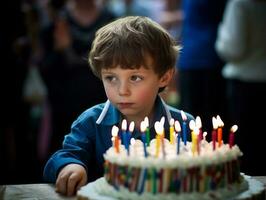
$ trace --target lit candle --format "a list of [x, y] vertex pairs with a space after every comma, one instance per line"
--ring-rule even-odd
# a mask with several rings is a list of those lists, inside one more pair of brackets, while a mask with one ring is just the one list
[[160, 122], [162, 129], [162, 135], [164, 138], [164, 129], [165, 117], [163, 116], [160, 121]]
[[170, 125], [169, 131], [170, 143], [171, 144], [173, 145], [174, 143], [174, 137], [175, 139], [174, 131], [174, 120], [175, 119], [171, 118], [169, 123]]
[[145, 121], [142, 121], [140, 124], [141, 138], [142, 138], [144, 153], [145, 157], [147, 157], [146, 142], [145, 129], [146, 131], [146, 125]]
[[218, 136], [218, 146], [220, 147], [222, 144], [222, 129], [224, 125], [224, 124], [219, 115], [218, 114], [216, 118], [218, 122], [218, 128], [217, 132]]
[[114, 125], [112, 128], [112, 135], [114, 138], [114, 147], [117, 153], [119, 153], [120, 152], [119, 147], [119, 143], [120, 143], [118, 135], [119, 129], [118, 127]]
[[127, 122], [125, 118], [124, 120], [123, 118], [121, 127], [122, 131], [122, 143], [124, 144], [125, 148], [127, 150], [128, 156], [129, 154], [129, 144], [128, 139], [127, 126]]
[[159, 155], [160, 144], [160, 140], [162, 132], [162, 128], [160, 122], [156, 121], [158, 122], [155, 122], [154, 127], [157, 134], [156, 137], [156, 147], [155, 152], [156, 150], [155, 154], [157, 158]]
[[183, 111], [181, 109], [181, 114], [183, 121], [182, 125], [182, 129], [183, 137], [184, 145], [186, 145], [187, 141], [187, 129], [186, 125], [187, 127], [186, 123], [187, 117]]
[[146, 141], [148, 147], [150, 144], [150, 135], [149, 122], [148, 117], [145, 117], [144, 120], [146, 124]]
[[128, 144], [130, 144], [131, 136], [134, 131], [135, 125], [134, 121], [131, 121], [129, 125], [129, 133], [127, 135]]
[[161, 135], [161, 141], [162, 149], [163, 157], [165, 157], [165, 144], [164, 144], [165, 130], [164, 129], [165, 117], [163, 116], [160, 121], [161, 128], [161, 132], [160, 137]]
[[189, 123], [189, 127], [191, 131], [192, 143], [192, 150], [193, 156], [195, 154], [196, 150], [196, 138], [195, 131], [196, 125], [194, 120], [191, 120]]
[[175, 124], [175, 130], [177, 133], [177, 154], [181, 153], [180, 152], [180, 147], [181, 133], [181, 127], [179, 121], [176, 120], [174, 126]]
[[217, 127], [218, 127], [216, 118], [214, 117], [212, 117], [213, 130], [212, 131], [212, 138], [213, 150], [217, 149], [216, 148], [217, 133]]
[[196, 150], [194, 151], [196, 151], [199, 156], [200, 154], [201, 140], [202, 135], [201, 137], [200, 134], [200, 129], [199, 131], [198, 127], [196, 127], [195, 132], [195, 138], [196, 142], [195, 140], [196, 146]]
[[195, 120], [196, 126], [197, 128], [198, 126], [199, 132], [199, 137], [198, 137], [201, 141], [203, 139], [202, 130], [202, 124], [201, 119], [198, 115]]
[[234, 144], [234, 133], [237, 131], [238, 127], [237, 125], [233, 125], [230, 130], [229, 139], [229, 146], [231, 149]]

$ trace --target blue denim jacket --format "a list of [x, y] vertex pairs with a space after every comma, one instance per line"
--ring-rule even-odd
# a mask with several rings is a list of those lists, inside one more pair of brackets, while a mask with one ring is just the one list
[[[44, 171], [44, 180], [48, 182], [55, 182], [58, 174], [61, 168], [70, 163], [74, 163], [82, 165], [86, 168], [88, 177], [88, 182], [92, 181], [102, 176], [103, 176], [103, 164], [104, 162], [103, 155], [108, 148], [112, 146], [111, 137], [111, 130], [113, 125], [117, 125], [122, 121], [122, 117], [119, 111], [108, 101], [105, 103], [99, 104], [84, 111], [71, 126], [71, 132], [65, 136], [62, 149], [59, 150], [53, 154], [46, 164]], [[165, 104], [163, 100], [158, 96], [155, 103], [155, 116], [152, 122], [150, 122], [150, 129], [151, 139], [154, 138], [156, 134], [153, 125], [155, 121], [159, 121], [163, 115], [165, 117], [165, 136], [169, 139], [169, 122], [172, 117], [182, 123], [181, 111], [169, 106]], [[140, 132], [136, 130], [131, 135], [136, 139], [140, 139]], [[194, 119], [192, 115], [186, 113], [188, 122], [192, 119]]]

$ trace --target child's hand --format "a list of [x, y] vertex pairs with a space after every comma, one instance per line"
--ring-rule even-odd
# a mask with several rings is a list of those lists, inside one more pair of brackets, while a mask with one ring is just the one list
[[74, 195], [79, 188], [87, 183], [87, 174], [85, 169], [82, 165], [76, 164], [68, 164], [62, 169], [58, 175], [56, 182], [56, 192], [58, 192], [64, 195], [70, 196]]

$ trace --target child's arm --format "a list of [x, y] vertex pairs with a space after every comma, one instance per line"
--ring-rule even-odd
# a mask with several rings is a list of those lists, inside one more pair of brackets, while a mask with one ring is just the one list
[[76, 164], [67, 164], [59, 173], [56, 182], [56, 192], [58, 192], [64, 195], [70, 196], [74, 195], [79, 188], [87, 183], [87, 175], [86, 170], [82, 165]]

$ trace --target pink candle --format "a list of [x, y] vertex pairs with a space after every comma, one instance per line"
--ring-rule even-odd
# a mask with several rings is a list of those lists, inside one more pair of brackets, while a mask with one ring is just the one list
[[233, 125], [230, 130], [229, 139], [229, 146], [231, 149], [234, 144], [234, 133], [237, 131], [238, 127], [237, 125]]

